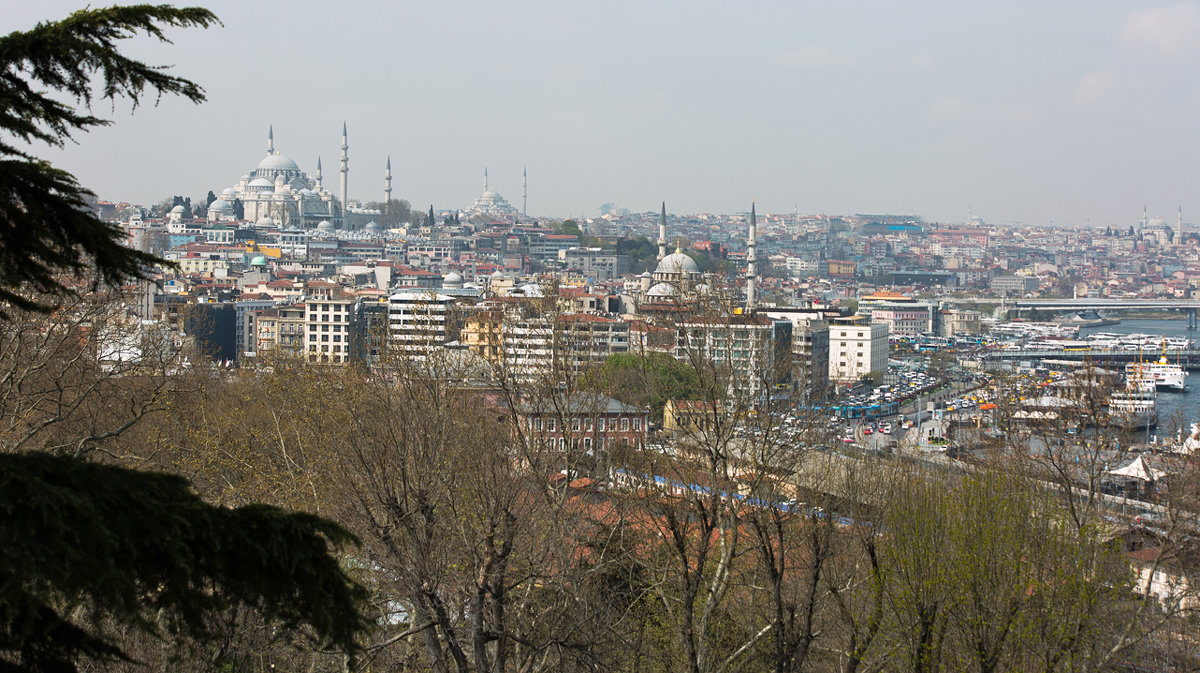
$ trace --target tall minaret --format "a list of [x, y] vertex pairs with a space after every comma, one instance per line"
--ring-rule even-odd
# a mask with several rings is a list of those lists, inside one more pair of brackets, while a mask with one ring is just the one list
[[1141, 229], [1145, 229], [1148, 223], [1148, 207], [1144, 205], [1143, 217], [1141, 221]]
[[267, 143], [267, 155], [270, 156], [274, 154], [273, 135], [273, 125], [269, 125], [269, 129]]
[[752, 206], [747, 244], [747, 282], [746, 313], [753, 313], [756, 308], [756, 289], [755, 285], [756, 279], [756, 236], [757, 232], [756, 215], [756, 206], [752, 201]]
[[484, 192], [485, 192], [489, 191], [488, 178], [488, 171], [486, 166], [485, 165], [484, 172], [485, 183], [484, 186]]
[[348, 140], [346, 124], [344, 121], [343, 128], [343, 135], [341, 148], [340, 181], [340, 195], [343, 212], [347, 205], [348, 185]]
[[388, 210], [391, 199], [392, 189], [392, 179], [390, 159], [390, 155], [388, 155], [387, 160], [385, 174], [385, 183], [384, 190], [385, 194], [384, 207], [384, 215], [388, 215]]
[[1180, 205], [1177, 214], [1177, 219], [1176, 242], [1181, 245], [1183, 241], [1183, 229], [1182, 212], [1182, 208]]
[[320, 193], [323, 189], [322, 182], [322, 173], [321, 160], [319, 156], [316, 165], [316, 170], [314, 178], [315, 182], [316, 191]]
[[527, 217], [527, 168], [523, 166], [523, 183], [522, 206], [522, 215]]
[[665, 205], [665, 198], [662, 203], [659, 226], [658, 243], [658, 254], [657, 259], [660, 263], [667, 254], [666, 249], [667, 244], [666, 235], [666, 229], [667, 223]]

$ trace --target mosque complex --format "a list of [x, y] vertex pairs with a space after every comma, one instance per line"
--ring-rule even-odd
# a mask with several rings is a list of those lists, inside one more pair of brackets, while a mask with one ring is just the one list
[[[324, 186], [321, 159], [317, 159], [315, 174], [310, 176], [292, 159], [275, 149], [273, 127], [268, 127], [267, 154], [252, 171], [241, 176], [236, 184], [224, 189], [208, 207], [207, 220], [213, 223], [231, 223], [238, 220], [254, 222], [258, 228], [338, 229], [354, 229], [372, 215], [380, 215], [380, 211], [369, 211], [355, 206], [348, 198], [349, 149], [347, 127], [343, 124], [339, 171], [340, 177], [339, 192], [335, 194]], [[527, 173], [523, 170], [523, 206], [520, 212], [488, 185], [487, 168], [484, 172], [484, 191], [464, 213], [468, 216], [513, 221], [524, 214], [527, 201]], [[391, 163], [388, 157], [384, 178], [383, 204], [391, 202], [392, 186]], [[241, 217], [236, 213], [235, 202], [242, 205]]]

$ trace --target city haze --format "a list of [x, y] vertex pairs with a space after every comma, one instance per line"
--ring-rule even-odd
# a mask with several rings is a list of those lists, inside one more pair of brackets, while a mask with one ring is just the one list
[[[485, 165], [493, 188], [519, 205], [522, 167], [528, 166], [530, 215], [595, 216], [604, 201], [633, 210], [652, 210], [664, 196], [672, 213], [745, 211], [753, 196], [762, 212], [910, 212], [941, 221], [962, 221], [972, 211], [987, 221], [1128, 226], [1140, 220], [1143, 204], [1155, 215], [1172, 220], [1179, 206], [1190, 223], [1200, 209], [1195, 158], [1200, 150], [1200, 6], [1194, 3], [1147, 5], [1105, 2], [997, 3], [982, 8], [949, 2], [798, 4], [778, 3], [431, 3], [205, 3], [226, 24], [221, 29], [172, 31], [173, 46], [136, 39], [122, 49], [202, 84], [210, 100], [199, 107], [174, 98], [130, 112], [123, 101], [110, 114], [117, 123], [47, 156], [106, 199], [152, 203], [175, 194], [194, 197], [232, 185], [263, 158], [268, 124], [275, 128], [275, 147], [311, 174], [320, 155], [327, 184], [335, 184], [342, 121], [349, 126], [351, 200], [381, 200], [385, 158], [391, 154], [395, 197], [410, 199], [416, 208], [466, 208], [482, 190]], [[78, 3], [45, 2], [8, 8], [1, 30], [20, 30], [67, 15]]]

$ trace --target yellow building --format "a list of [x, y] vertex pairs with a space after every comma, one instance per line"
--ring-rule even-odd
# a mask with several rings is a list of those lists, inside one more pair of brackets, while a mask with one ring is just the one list
[[711, 429], [716, 422], [720, 409], [709, 402], [698, 400], [669, 400], [664, 404], [663, 428], [666, 432], [676, 435], [693, 435], [705, 432]]

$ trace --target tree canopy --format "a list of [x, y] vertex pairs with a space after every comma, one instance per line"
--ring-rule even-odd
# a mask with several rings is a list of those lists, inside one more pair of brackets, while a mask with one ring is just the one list
[[602, 389], [621, 401], [629, 404], [650, 406], [652, 417], [661, 419], [666, 401], [670, 399], [706, 399], [704, 387], [696, 371], [690, 366], [665, 353], [654, 352], [644, 355], [633, 353], [617, 353], [609, 356], [600, 369], [598, 378]]
[[12, 670], [72, 672], [79, 657], [101, 662], [128, 658], [103, 625], [111, 620], [154, 635], [181, 634], [199, 638], [207, 635], [211, 617], [236, 604], [248, 605], [290, 627], [309, 624], [323, 643], [354, 653], [356, 635], [366, 626], [358, 608], [366, 593], [345, 574], [329, 551], [357, 540], [338, 524], [304, 513], [294, 513], [261, 504], [229, 509], [208, 505], [192, 492], [186, 479], [174, 475], [147, 473], [41, 453], [0, 455], [0, 580], [0, 651], [13, 656], [20, 664]]
[[[168, 43], [165, 27], [206, 27], [219, 22], [206, 8], [178, 8], [167, 5], [137, 5], [77, 11], [62, 21], [39, 23], [30, 30], [13, 32], [0, 39], [0, 131], [26, 144], [62, 147], [78, 133], [113, 123], [91, 113], [92, 101], [125, 98], [136, 108], [148, 93], [178, 95], [197, 103], [204, 100], [203, 88], [188, 80], [168, 73], [167, 69], [123, 56], [116, 48], [116, 42], [143, 34]], [[111, 283], [142, 276], [159, 258], [121, 245], [123, 232], [88, 209], [87, 198], [92, 195], [71, 173], [55, 167], [8, 140], [0, 140], [0, 300], [20, 308], [50, 310], [54, 302], [33, 300], [25, 290], [56, 297], [70, 291], [59, 274], [95, 274], [97, 281]]]
[[[203, 644], [233, 608], [249, 607], [289, 632], [308, 631], [322, 644], [352, 656], [368, 623], [360, 609], [367, 592], [344, 572], [332, 550], [358, 541], [345, 528], [322, 518], [259, 504], [230, 509], [205, 504], [182, 477], [103, 465], [80, 458], [33, 452], [0, 453], [0, 671], [70, 673], [80, 664], [128, 661], [124, 638], [177, 636]], [[115, 42], [142, 33], [166, 42], [164, 27], [212, 26], [218, 19], [206, 9], [139, 5], [78, 11], [63, 21], [44, 23], [0, 39], [0, 135], [30, 144], [64, 145], [75, 133], [111, 123], [90, 113], [92, 99], [128, 98], [136, 108], [147, 90], [203, 101], [203, 90], [194, 83], [118, 53]], [[0, 138], [0, 320], [0, 327], [17, 335], [28, 332], [29, 310], [49, 311], [71, 295], [84, 276], [94, 283], [113, 283], [145, 275], [157, 258], [122, 246], [123, 232], [86, 209], [91, 194], [71, 175]], [[24, 386], [16, 392], [38, 409], [56, 393]]]

